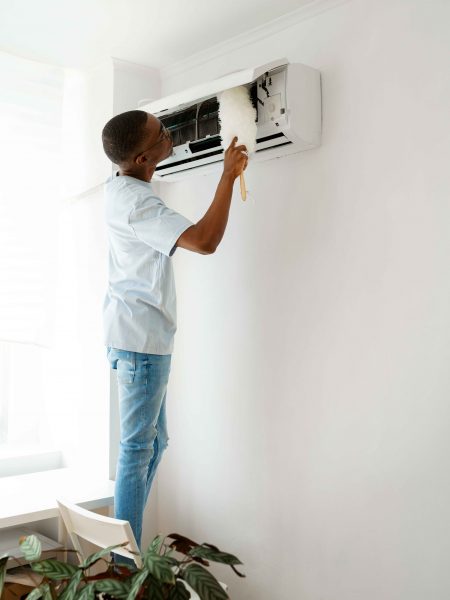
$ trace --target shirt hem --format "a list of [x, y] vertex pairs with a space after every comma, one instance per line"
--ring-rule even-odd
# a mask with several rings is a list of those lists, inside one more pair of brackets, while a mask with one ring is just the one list
[[173, 348], [169, 351], [161, 351], [161, 349], [157, 347], [147, 345], [143, 347], [139, 346], [133, 346], [127, 343], [116, 342], [110, 341], [112, 342], [104, 342], [104, 347], [110, 347], [121, 350], [141, 353], [150, 354], [165, 355], [169, 355], [173, 353]]

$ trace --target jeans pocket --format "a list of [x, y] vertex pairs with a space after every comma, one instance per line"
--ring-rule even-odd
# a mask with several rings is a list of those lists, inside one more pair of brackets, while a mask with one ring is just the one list
[[134, 381], [136, 370], [136, 362], [134, 357], [134, 353], [128, 352], [126, 356], [120, 357], [117, 362], [117, 374], [118, 382], [122, 384], [132, 384]]

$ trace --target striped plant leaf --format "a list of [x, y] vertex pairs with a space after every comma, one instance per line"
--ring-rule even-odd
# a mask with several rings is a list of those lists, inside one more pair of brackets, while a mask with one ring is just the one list
[[77, 593], [77, 589], [80, 582], [83, 576], [83, 571], [80, 569], [78, 569], [67, 584], [64, 590], [60, 596], [59, 595], [60, 600], [74, 600]]
[[83, 569], [87, 568], [91, 566], [98, 560], [104, 556], [110, 553], [112, 549], [119, 547], [126, 546], [129, 542], [124, 542], [122, 543], [113, 545], [105, 548], [93, 554], [88, 557], [81, 563], [80, 567]]
[[166, 600], [167, 596], [165, 594], [163, 590], [163, 584], [155, 579], [152, 575], [149, 575], [147, 585], [148, 583], [147, 594], [147, 600]]
[[202, 600], [227, 600], [229, 597], [220, 585], [216, 578], [208, 571], [198, 564], [192, 564], [187, 566], [183, 573], [183, 577], [187, 582], [198, 594]]
[[147, 553], [144, 558], [145, 562], [145, 566], [152, 575], [158, 580], [162, 582], [175, 583], [175, 576], [172, 570], [171, 566], [173, 563], [174, 559], [170, 559], [166, 557]]
[[102, 592], [106, 593], [120, 599], [121, 598], [127, 598], [130, 591], [130, 582], [122, 581], [110, 578], [106, 578], [95, 581], [95, 591]]
[[81, 590], [78, 590], [76, 597], [75, 595], [76, 600], [94, 600], [95, 596], [95, 585], [94, 583], [90, 583], [82, 587]]
[[20, 548], [26, 560], [33, 561], [39, 559], [42, 550], [40, 541], [38, 537], [34, 535], [30, 535], [25, 537], [20, 538]]
[[31, 566], [34, 571], [43, 575], [51, 579], [59, 580], [71, 578], [78, 570], [75, 566], [53, 559], [47, 559], [42, 561], [34, 563]]
[[147, 569], [143, 569], [143, 570], [134, 575], [132, 579], [131, 588], [126, 600], [134, 600], [135, 598], [149, 574], [149, 572]]
[[204, 546], [199, 546], [194, 548], [189, 551], [189, 555], [195, 557], [201, 557], [212, 561], [230, 565], [243, 564], [237, 557], [231, 554], [216, 550], [211, 549]]
[[42, 597], [43, 593], [42, 589], [39, 587], [33, 590], [26, 596], [27, 600], [35, 600]]
[[153, 540], [146, 551], [154, 553], [159, 554], [161, 546], [163, 540], [163, 536], [161, 535], [157, 535]]
[[52, 600], [52, 597], [49, 585], [46, 583], [36, 588], [27, 596], [27, 600], [35, 600], [42, 597], [43, 599], [44, 600]]
[[169, 600], [189, 600], [191, 597], [191, 593], [180, 580], [177, 580], [175, 587], [172, 588], [169, 596]]
[[0, 597], [1, 599], [5, 576], [7, 562], [9, 557], [5, 556], [0, 559]]

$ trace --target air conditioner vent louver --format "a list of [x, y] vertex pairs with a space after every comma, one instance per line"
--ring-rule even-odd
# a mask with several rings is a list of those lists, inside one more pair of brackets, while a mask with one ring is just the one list
[[221, 146], [221, 140], [220, 136], [214, 136], [212, 137], [208, 137], [204, 139], [197, 141], [189, 143], [189, 148], [193, 154], [215, 147]]
[[279, 138], [281, 137], [286, 139], [286, 137], [283, 133], [279, 132], [279, 133], [269, 135], [261, 138], [257, 138], [256, 142], [259, 143], [263, 143], [263, 142]]
[[[188, 163], [196, 162], [198, 160], [196, 156], [192, 157], [189, 157], [185, 159], [172, 163], [169, 165], [156, 166], [156, 171], [162, 171], [166, 169], [179, 166], [184, 165]], [[222, 149], [205, 154], [200, 157], [205, 159], [219, 155], [223, 153]]]

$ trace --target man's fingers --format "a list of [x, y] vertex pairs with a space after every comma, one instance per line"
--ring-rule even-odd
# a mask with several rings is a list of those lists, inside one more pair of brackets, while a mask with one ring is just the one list
[[233, 162], [237, 171], [235, 172], [241, 172], [245, 170], [247, 166], [248, 162], [248, 153], [247, 148], [245, 144], [236, 145], [239, 136], [234, 136], [227, 150], [226, 155], [227, 158], [224, 160], [229, 160], [233, 165]]
[[243, 144], [242, 144], [238, 146], [235, 145], [238, 139], [238, 138], [236, 135], [232, 140], [229, 147], [232, 148], [234, 148], [236, 150], [246, 150], [246, 146]]

